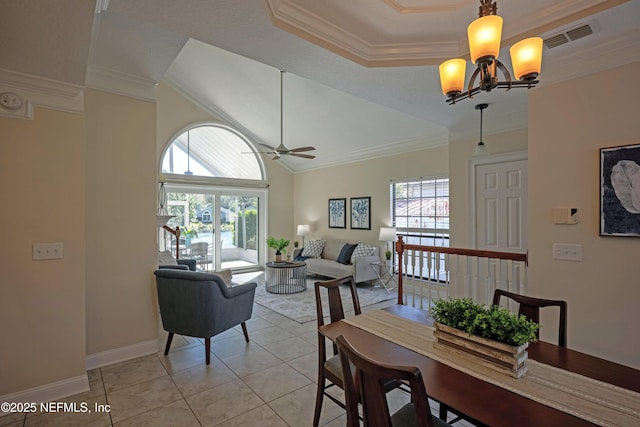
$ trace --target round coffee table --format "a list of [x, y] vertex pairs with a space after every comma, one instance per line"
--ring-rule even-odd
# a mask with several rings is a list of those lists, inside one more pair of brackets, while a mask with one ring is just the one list
[[305, 291], [307, 287], [306, 274], [306, 263], [302, 262], [267, 262], [265, 270], [265, 288], [267, 292], [278, 294], [291, 294]]

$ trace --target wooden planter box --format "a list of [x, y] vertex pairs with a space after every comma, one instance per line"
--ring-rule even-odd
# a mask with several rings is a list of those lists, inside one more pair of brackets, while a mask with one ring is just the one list
[[471, 355], [482, 365], [505, 373], [516, 378], [520, 378], [526, 374], [527, 370], [526, 362], [528, 355], [527, 351], [528, 343], [518, 347], [505, 344], [492, 340], [469, 334], [465, 332], [436, 322], [434, 334], [436, 340], [435, 347], [450, 350], [459, 353]]

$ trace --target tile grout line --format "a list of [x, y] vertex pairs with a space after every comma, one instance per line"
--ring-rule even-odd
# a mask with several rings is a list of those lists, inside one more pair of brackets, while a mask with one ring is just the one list
[[[99, 368], [100, 379], [105, 398], [106, 404], [109, 405], [109, 397], [107, 393], [106, 387], [102, 370], [102, 366], [101, 368]], [[108, 414], [109, 415], [110, 423], [112, 427], [113, 427], [114, 421], [113, 423], [113, 418], [110, 410]]]

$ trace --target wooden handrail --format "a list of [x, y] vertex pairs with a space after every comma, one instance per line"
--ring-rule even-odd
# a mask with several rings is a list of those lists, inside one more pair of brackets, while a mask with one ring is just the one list
[[403, 236], [397, 236], [397, 240], [395, 246], [396, 251], [398, 254], [398, 304], [403, 304], [402, 300], [403, 296], [403, 282], [402, 278], [403, 274], [403, 255], [406, 250], [410, 250], [450, 254], [454, 255], [471, 256], [481, 258], [487, 258], [509, 260], [523, 262], [528, 266], [528, 253], [517, 253], [496, 251], [480, 250], [460, 248], [406, 244], [403, 240]]

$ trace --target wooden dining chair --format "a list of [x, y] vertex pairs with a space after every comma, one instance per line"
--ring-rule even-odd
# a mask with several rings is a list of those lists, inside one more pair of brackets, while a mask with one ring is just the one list
[[[339, 357], [337, 345], [333, 343], [333, 354], [327, 358], [327, 347], [326, 338], [319, 332], [319, 328], [325, 324], [322, 295], [320, 290], [325, 288], [329, 313], [329, 323], [336, 322], [345, 318], [343, 303], [340, 291], [341, 284], [349, 288], [353, 307], [354, 315], [360, 315], [361, 311], [356, 284], [352, 275], [342, 278], [315, 282], [315, 290], [318, 332], [318, 373], [317, 392], [314, 416], [314, 427], [318, 426], [322, 407], [323, 399], [325, 395], [335, 403], [344, 409], [347, 409], [344, 403], [327, 391], [333, 386], [343, 389], [343, 375]], [[387, 392], [396, 388], [407, 390], [401, 382], [394, 380], [384, 382], [383, 387]]]
[[[345, 404], [329, 393], [328, 389], [335, 386], [343, 390], [343, 379], [341, 367], [336, 344], [333, 344], [333, 353], [332, 357], [327, 357], [326, 339], [318, 330], [318, 371], [317, 392], [313, 424], [314, 427], [318, 426], [324, 397], [325, 395], [344, 409]], [[329, 324], [345, 318], [340, 289], [340, 285], [346, 285], [350, 289], [353, 306], [354, 314], [358, 316], [361, 312], [356, 285], [352, 276], [332, 280], [315, 282], [315, 293], [318, 329], [325, 324], [321, 288], [326, 290], [329, 313]]]
[[[501, 296], [511, 299], [519, 304], [518, 313], [525, 316], [529, 320], [539, 323], [540, 308], [558, 306], [560, 310], [559, 317], [558, 346], [562, 347], [566, 347], [567, 335], [566, 328], [567, 314], [567, 305], [565, 301], [544, 299], [526, 296], [499, 289], [495, 289], [492, 305], [500, 305]], [[455, 411], [441, 403], [439, 413], [440, 418], [446, 419], [449, 412], [455, 414], [456, 418], [450, 422], [454, 423], [460, 420], [464, 420], [471, 421], [463, 414]], [[539, 337], [539, 332], [537, 331], [535, 336]]]
[[[394, 427], [405, 426], [428, 427], [444, 427], [450, 425], [431, 414], [428, 398], [420, 370], [416, 367], [383, 365], [368, 357], [360, 351], [356, 349], [341, 335], [336, 338], [341, 365], [345, 380], [344, 387], [347, 410], [347, 427], [359, 427], [359, 420], [358, 403], [362, 404], [362, 416], [365, 427]], [[391, 414], [388, 405], [384, 383], [395, 380], [410, 384], [411, 402], [406, 404], [396, 412]]]
[[[519, 304], [518, 313], [523, 315], [530, 320], [539, 323], [540, 315], [540, 308], [558, 306], [560, 311], [559, 315], [558, 346], [562, 347], [566, 347], [567, 339], [567, 331], [566, 327], [567, 319], [567, 303], [562, 300], [553, 300], [537, 298], [518, 294], [499, 289], [494, 290], [493, 305], [499, 305], [502, 296], [512, 299]], [[539, 336], [539, 332], [536, 332], [536, 336]]]

